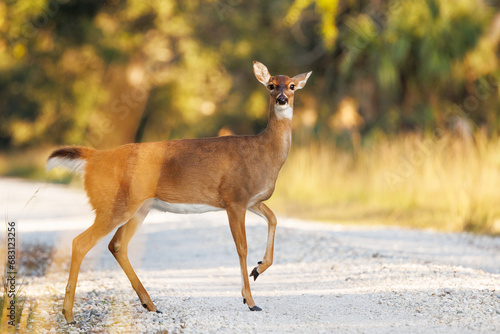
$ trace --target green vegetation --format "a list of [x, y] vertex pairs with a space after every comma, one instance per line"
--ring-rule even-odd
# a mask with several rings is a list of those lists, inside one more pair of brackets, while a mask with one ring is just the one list
[[274, 74], [294, 74], [314, 70], [308, 85], [297, 97], [294, 121], [294, 148], [280, 178], [271, 204], [290, 214], [334, 221], [401, 224], [411, 226], [490, 233], [499, 232], [496, 190], [498, 186], [500, 113], [499, 86], [500, 0], [391, 0], [387, 1], [345, 0], [245, 1], [237, 0], [177, 1], [169, 0], [87, 1], [65, 0], [8, 0], [0, 4], [0, 175], [45, 179], [43, 164], [47, 151], [60, 144], [87, 145], [103, 149], [130, 142], [214, 136], [223, 128], [239, 134], [257, 133], [265, 127], [267, 97], [252, 73], [251, 60], [262, 60]]
[[[5, 287], [0, 294], [0, 323], [2, 326], [2, 333], [25, 333], [29, 323], [33, 321], [33, 313], [36, 306], [35, 302], [28, 299], [22, 291], [22, 285], [17, 287], [15, 294], [11, 299]], [[11, 301], [15, 306], [15, 312], [14, 319], [11, 321], [9, 308]], [[3, 275], [1, 279], [5, 282]]]
[[[37, 276], [41, 277], [45, 276], [49, 268], [54, 263], [61, 260], [53, 255], [53, 246], [38, 242], [22, 245], [21, 250], [17, 250], [14, 261], [20, 261], [14, 264], [14, 271], [10, 267], [12, 258], [9, 254], [7, 244], [8, 238], [0, 237], [0, 243], [6, 247], [0, 247], [0, 278], [3, 283], [0, 293], [0, 327], [3, 333], [23, 333], [30, 332], [38, 326], [43, 325], [46, 321], [42, 318], [35, 319], [35, 315], [41, 305], [47, 310], [46, 303], [40, 303], [40, 300], [26, 295], [24, 288], [31, 277]], [[5, 236], [8, 236], [8, 229], [6, 224]]]

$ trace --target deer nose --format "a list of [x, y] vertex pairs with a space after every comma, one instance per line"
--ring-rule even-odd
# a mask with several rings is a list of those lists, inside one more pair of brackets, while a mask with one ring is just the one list
[[278, 96], [276, 102], [281, 105], [286, 105], [284, 104], [288, 103], [288, 98], [284, 95], [283, 94]]

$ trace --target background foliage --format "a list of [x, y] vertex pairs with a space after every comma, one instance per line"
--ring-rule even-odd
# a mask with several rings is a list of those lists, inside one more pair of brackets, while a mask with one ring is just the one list
[[[277, 186], [281, 201], [299, 203], [302, 210], [320, 206], [326, 208], [325, 218], [353, 219], [339, 208], [349, 207], [386, 221], [387, 215], [398, 216], [419, 211], [432, 213], [424, 220], [456, 220], [454, 227], [493, 232], [498, 216], [492, 205], [499, 199], [493, 190], [472, 195], [465, 185], [497, 187], [496, 179], [463, 181], [465, 165], [450, 164], [461, 159], [474, 165], [471, 173], [480, 178], [487, 158], [488, 175], [495, 176], [500, 165], [496, 150], [499, 127], [499, 83], [500, 0], [297, 0], [293, 1], [191, 0], [110, 0], [7, 0], [0, 3], [0, 153], [0, 173], [10, 175], [39, 176], [45, 153], [55, 145], [76, 144], [105, 149], [124, 143], [217, 135], [222, 128], [240, 134], [258, 133], [266, 126], [267, 95], [253, 76], [251, 60], [261, 60], [275, 74], [293, 75], [310, 70], [315, 72], [297, 100], [294, 121], [295, 150], [285, 168], [288, 185]], [[452, 196], [459, 185], [469, 198], [464, 205]], [[432, 199], [446, 196], [432, 190], [438, 180], [450, 200], [438, 202]], [[443, 183], [443, 177], [436, 177], [438, 165], [455, 177]], [[362, 184], [342, 183], [342, 175], [366, 181]], [[424, 157], [416, 162], [409, 161], [420, 154]], [[319, 182], [306, 178], [314, 174]]]

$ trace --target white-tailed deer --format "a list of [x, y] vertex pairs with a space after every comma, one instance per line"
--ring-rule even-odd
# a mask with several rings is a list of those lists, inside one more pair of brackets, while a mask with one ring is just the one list
[[[252, 311], [261, 311], [252, 298], [248, 277], [253, 276], [254, 280], [272, 264], [276, 218], [272, 211], [262, 202], [270, 198], [274, 190], [278, 174], [288, 155], [291, 143], [291, 125], [295, 90], [303, 88], [312, 72], [301, 74], [292, 78], [283, 75], [271, 76], [267, 69], [262, 63], [255, 61], [253, 67], [256, 78], [267, 87], [270, 95], [270, 103], [267, 128], [257, 135], [177, 140], [125, 145], [109, 150], [103, 151], [82, 147], [65, 147], [52, 152], [47, 163], [47, 170], [60, 166], [83, 173], [85, 189], [96, 216], [93, 225], [73, 240], [70, 272], [62, 311], [68, 323], [73, 321], [73, 304], [79, 269], [84, 256], [100, 240], [114, 229], [118, 228], [109, 245], [109, 249], [128, 277], [142, 304], [147, 310], [159, 312], [131, 266], [127, 255], [129, 242], [151, 208], [177, 213], [199, 213], [218, 210], [226, 210], [239, 259], [243, 280], [242, 297]], [[264, 257], [248, 276], [247, 269], [247, 244], [245, 230], [245, 214], [248, 209], [268, 220], [268, 239]]]

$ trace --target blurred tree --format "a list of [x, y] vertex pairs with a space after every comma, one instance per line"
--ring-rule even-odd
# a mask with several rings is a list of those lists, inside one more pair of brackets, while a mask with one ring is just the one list
[[[488, 125], [491, 130], [498, 130], [498, 73], [497, 54], [500, 28], [487, 1], [465, 0], [450, 1], [442, 0], [429, 0], [407, 1], [403, 0], [383, 1], [374, 0], [370, 1], [343, 1], [337, 9], [339, 32], [335, 48], [329, 48], [331, 36], [319, 30], [328, 53], [322, 59], [322, 65], [326, 73], [330, 73], [334, 80], [326, 82], [328, 91], [337, 92], [331, 102], [336, 104], [345, 96], [353, 96], [359, 103], [361, 113], [367, 124], [365, 131], [380, 129], [391, 132], [402, 130], [431, 129], [447, 125], [450, 118], [457, 117], [467, 118], [476, 125]], [[289, 13], [295, 17], [294, 8], [304, 9], [311, 3], [322, 15], [321, 1], [311, 1], [296, 0]], [[318, 14], [319, 28], [335, 20]], [[488, 91], [488, 99], [478, 96], [481, 89]]]
[[256, 133], [264, 128], [268, 99], [252, 73], [251, 60], [259, 60], [267, 64], [273, 74], [285, 73], [290, 75], [312, 69], [315, 73], [309, 87], [297, 102], [294, 123], [299, 138], [323, 138], [336, 136], [332, 128], [339, 103], [351, 96], [364, 124], [362, 132], [431, 129], [452, 125], [457, 117], [492, 131], [498, 131], [498, 96], [500, 23], [498, 1], [476, 0], [391, 0], [298, 0], [292, 1], [192, 0], [188, 1], [158, 0], [99, 1], [95, 0], [10, 0], [0, 3], [0, 148], [36, 146], [44, 143], [86, 144], [102, 148], [133, 141], [216, 135], [223, 126], [237, 133]]
[[275, 13], [286, 12], [287, 1], [245, 3], [241, 1], [146, 1], [136, 0], [122, 1], [23, 0], [0, 3], [0, 10], [4, 19], [0, 23], [0, 94], [3, 98], [0, 102], [0, 147], [37, 145], [41, 142], [74, 144], [79, 143], [105, 148], [136, 140], [157, 140], [187, 136], [216, 135], [220, 128], [227, 125], [238, 132], [251, 133], [263, 129], [268, 102], [264, 94], [255, 80], [252, 74], [251, 59], [261, 59], [275, 70], [289, 70], [293, 68], [294, 50], [301, 49]]

